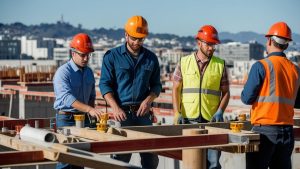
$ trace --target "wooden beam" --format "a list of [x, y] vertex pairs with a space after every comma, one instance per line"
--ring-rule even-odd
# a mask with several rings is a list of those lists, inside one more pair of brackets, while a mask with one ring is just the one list
[[[218, 122], [216, 123], [208, 123], [190, 124], [174, 125], [170, 125], [152, 126], [137, 126], [125, 127], [121, 127], [124, 129], [128, 129], [136, 131], [144, 132], [154, 134], [160, 135], [169, 136], [181, 135], [183, 129], [196, 128], [205, 128], [205, 126], [215, 127], [220, 128], [226, 129], [230, 129], [230, 123], [226, 122]], [[243, 122], [244, 124], [244, 130], [251, 130], [252, 127], [249, 121]]]
[[[12, 147], [14, 149], [24, 151], [37, 151], [42, 153], [44, 159], [48, 159], [54, 161], [59, 161], [72, 164], [82, 166], [84, 163], [84, 166], [95, 168], [114, 168], [118, 169], [133, 168], [139, 168], [132, 165], [122, 162], [108, 158], [104, 158], [104, 157], [97, 154], [69, 147], [59, 144], [54, 143], [52, 144], [43, 144], [44, 146], [31, 143], [7, 136], [3, 135], [0, 135], [1, 139], [0, 140], [0, 144], [8, 147]], [[12, 158], [11, 163], [19, 163], [17, 158]], [[28, 156], [25, 160], [31, 160]], [[7, 152], [2, 155], [6, 154]], [[41, 156], [38, 157], [41, 158]]]
[[45, 161], [44, 154], [43, 156], [43, 151], [39, 150], [40, 151], [18, 151], [4, 152], [0, 152], [0, 165], [16, 164], [23, 163], [36, 162]]
[[108, 132], [107, 133], [111, 134], [118, 135], [129, 138], [134, 139], [152, 138], [159, 138], [166, 137], [168, 136], [163, 136], [161, 135], [148, 133], [144, 132], [136, 131], [128, 129], [118, 128], [109, 128]]
[[107, 133], [102, 133], [95, 130], [93, 130], [85, 128], [77, 128], [73, 126], [71, 127], [65, 127], [63, 128], [70, 129], [70, 133], [75, 136], [81, 137], [94, 140], [101, 141], [106, 141], [123, 140], [127, 140], [128, 138], [120, 136]]
[[[146, 152], [163, 151], [170, 150], [178, 150], [186, 148], [191, 148], [212, 147], [215, 145], [224, 144], [228, 144], [228, 134], [206, 134], [208, 135], [192, 136], [173, 136], [162, 138], [135, 139], [131, 140], [108, 141], [98, 142], [82, 143], [64, 144], [71, 147], [77, 146], [78, 147], [82, 146], [87, 147], [91, 146], [89, 151], [97, 153], [119, 153]], [[85, 145], [88, 144], [89, 146]]]
[[36, 151], [38, 150], [43, 151], [44, 158], [47, 159], [54, 161], [56, 161], [57, 160], [58, 152], [55, 151], [43, 146], [28, 142], [24, 141], [21, 140], [16, 138], [7, 136], [2, 134], [0, 134], [1, 139], [0, 140], [0, 144], [4, 146], [9, 147], [16, 150], [25, 151]]
[[71, 148], [67, 148], [66, 150], [68, 151], [64, 152], [60, 152], [58, 157], [58, 161], [71, 164], [73, 165], [82, 166], [93, 168], [105, 168], [124, 169], [136, 169], [141, 167], [134, 166], [124, 162], [112, 159], [107, 157], [101, 156], [97, 154], [84, 151]]
[[248, 143], [252, 141], [258, 141], [260, 138], [259, 134], [249, 131], [242, 130], [242, 131], [237, 133], [233, 132], [229, 129], [219, 128], [207, 126], [204, 128], [208, 130], [208, 133], [215, 134], [228, 134], [229, 139], [229, 143], [244, 143], [242, 144]]
[[3, 125], [9, 129], [10, 130], [15, 130], [15, 126], [18, 125], [23, 125], [28, 124], [33, 127], [35, 126], [35, 120], [38, 120], [39, 122], [39, 126], [40, 128], [44, 128], [49, 127], [50, 123], [50, 120], [46, 118], [33, 118], [31, 119], [14, 119], [4, 120], [0, 120], [0, 128], [4, 127], [3, 126]]

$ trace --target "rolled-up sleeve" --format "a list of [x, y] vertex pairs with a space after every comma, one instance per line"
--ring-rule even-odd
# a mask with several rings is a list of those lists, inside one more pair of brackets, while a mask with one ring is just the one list
[[243, 103], [249, 105], [253, 104], [256, 100], [258, 96], [260, 90], [264, 81], [265, 75], [265, 70], [263, 66], [260, 62], [256, 62], [251, 68], [250, 72], [249, 73], [248, 79], [241, 94], [241, 99]]
[[113, 81], [114, 76], [113, 75], [114, 67], [112, 58], [112, 54], [109, 50], [104, 56], [101, 71], [101, 76], [99, 84], [100, 91], [102, 95], [103, 96], [108, 93], [113, 92], [112, 86], [114, 79]]
[[156, 64], [155, 67], [156, 69], [154, 70], [150, 80], [150, 92], [152, 92], [156, 94], [156, 96], [160, 96], [159, 95], [162, 89], [162, 85], [160, 79], [160, 71], [159, 62], [157, 61], [154, 63]]
[[68, 77], [67, 73], [59, 70], [58, 71], [55, 76], [53, 81], [54, 85], [54, 90], [56, 98], [56, 100], [59, 102], [57, 103], [62, 103], [65, 105], [63, 106], [71, 107], [71, 106], [76, 100], [75, 96], [72, 93], [72, 89], [70, 83], [68, 79]]

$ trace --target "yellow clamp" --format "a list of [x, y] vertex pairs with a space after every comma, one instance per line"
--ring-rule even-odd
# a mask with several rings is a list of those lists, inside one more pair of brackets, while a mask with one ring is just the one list
[[230, 127], [232, 131], [233, 132], [238, 133], [236, 132], [241, 132], [241, 128], [242, 130], [244, 126], [244, 123], [238, 123], [232, 122], [234, 123], [230, 123]]
[[108, 113], [103, 113], [105, 114], [101, 114], [100, 117], [100, 122], [95, 124], [97, 125], [97, 131], [102, 132], [106, 132], [108, 128], [107, 121], [109, 118], [109, 117]]
[[241, 121], [246, 121], [246, 114], [242, 113], [244, 114], [239, 114], [238, 116], [238, 120]]
[[84, 121], [85, 119], [85, 115], [74, 115], [74, 120], [77, 121]]

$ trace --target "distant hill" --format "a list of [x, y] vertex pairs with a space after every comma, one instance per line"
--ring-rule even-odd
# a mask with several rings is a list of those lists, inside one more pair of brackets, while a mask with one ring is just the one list
[[[9, 24], [4, 24], [0, 23], [0, 35], [19, 36], [25, 35], [30, 36], [39, 37], [62, 38], [67, 38], [71, 37], [75, 34], [80, 32], [84, 32], [90, 35], [95, 38], [106, 37], [112, 39], [118, 40], [124, 37], [124, 29], [111, 29], [101, 28], [89, 30], [90, 29], [83, 29], [80, 24], [76, 27], [68, 23], [64, 22], [58, 22], [53, 24], [43, 23], [36, 25], [31, 25], [27, 26], [19, 22]], [[219, 36], [222, 41], [226, 42], [231, 41], [248, 42], [254, 40], [262, 44], [266, 42], [263, 34], [259, 34], [254, 32], [244, 32], [234, 33], [224, 32], [220, 32]], [[149, 38], [157, 38], [170, 40], [175, 39], [183, 43], [190, 42], [194, 42], [194, 38], [191, 36], [182, 37], [177, 35], [171, 34], [160, 34], [150, 33]], [[294, 42], [300, 43], [300, 34], [293, 34]]]
[[[234, 41], [244, 42], [248, 42], [252, 40], [254, 40], [264, 45], [266, 42], [265, 36], [264, 34], [260, 34], [253, 32], [241, 32], [237, 33], [221, 32], [219, 35], [220, 38], [223, 39], [230, 39]], [[292, 33], [293, 41], [296, 42], [300, 43], [300, 35], [298, 34], [293, 34]]]

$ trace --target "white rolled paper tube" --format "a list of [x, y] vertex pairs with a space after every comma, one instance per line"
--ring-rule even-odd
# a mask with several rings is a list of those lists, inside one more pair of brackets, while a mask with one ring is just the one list
[[43, 142], [52, 143], [56, 140], [56, 136], [52, 133], [50, 131], [34, 128], [33, 128], [29, 126], [25, 126], [21, 129], [20, 134], [21, 141], [22, 140], [32, 142]]

